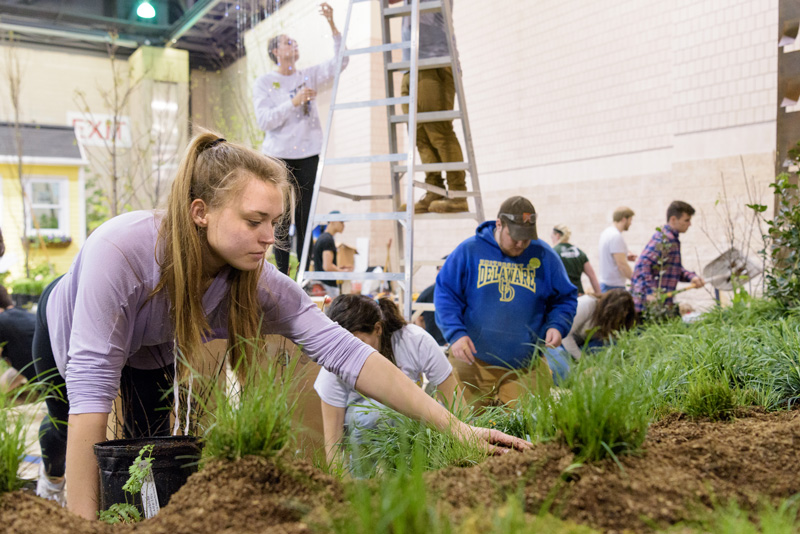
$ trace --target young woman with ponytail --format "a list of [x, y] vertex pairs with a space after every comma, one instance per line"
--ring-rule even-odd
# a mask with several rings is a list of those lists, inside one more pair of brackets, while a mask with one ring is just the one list
[[258, 356], [251, 344], [239, 343], [266, 334], [280, 334], [301, 345], [310, 357], [362, 393], [444, 431], [449, 429], [461, 437], [523, 449], [528, 444], [495, 431], [470, 427], [458, 421], [408, 379], [384, 357], [323, 315], [296, 284], [263, 260], [269, 247], [282, 239], [274, 233], [286, 210], [288, 185], [285, 164], [208, 132], [197, 135], [186, 150], [164, 211], [133, 211], [108, 220], [89, 236], [68, 272], [46, 289], [39, 303], [33, 353], [37, 373], [61, 388], [61, 396], [47, 401], [50, 416], [43, 421], [40, 441], [44, 460], [36, 493], [63, 502], [64, 475], [69, 481], [68, 509], [88, 519], [96, 517], [99, 476], [92, 445], [105, 439], [107, 420], [118, 391], [135, 391], [137, 399], [124, 409], [127, 436], [168, 434], [171, 397], [165, 394], [176, 379], [191, 378], [185, 367], [197, 369], [203, 342], [215, 338], [229, 339], [231, 364], [248, 363]]
[[[328, 311], [329, 318], [377, 351], [398, 368], [413, 382], [421, 383], [423, 373], [436, 388], [446, 406], [454, 406], [454, 402], [458, 402], [457, 384], [452, 367], [436, 341], [423, 329], [415, 325], [406, 323], [399, 310], [392, 300], [385, 298], [376, 301], [363, 295], [341, 295], [333, 300]], [[374, 427], [381, 413], [373, 408], [382, 406], [372, 399], [367, 399], [333, 373], [322, 368], [317, 378], [314, 387], [321, 399], [326, 456], [329, 463], [334, 461], [338, 445], [341, 441], [347, 427], [349, 440], [359, 443], [361, 429]]]

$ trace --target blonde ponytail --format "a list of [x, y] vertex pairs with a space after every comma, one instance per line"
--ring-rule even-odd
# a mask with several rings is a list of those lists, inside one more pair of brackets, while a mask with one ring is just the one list
[[[203, 269], [203, 250], [207, 243], [204, 229], [196, 226], [192, 219], [190, 207], [193, 200], [201, 199], [210, 207], [218, 207], [238, 193], [251, 177], [273, 184], [280, 190], [284, 199], [284, 206], [288, 206], [289, 184], [285, 164], [239, 144], [227, 142], [215, 133], [203, 131], [192, 139], [184, 154], [169, 196], [167, 209], [159, 230], [159, 250], [163, 250], [163, 257], [158, 258], [161, 276], [153, 294], [166, 290], [170, 303], [170, 314], [175, 330], [175, 337], [178, 351], [191, 368], [199, 369], [203, 342], [210, 334], [210, 327], [202, 303], [204, 290]], [[228, 299], [228, 335], [231, 363], [236, 365], [242, 355], [252, 362], [255, 343], [240, 343], [241, 340], [254, 340], [259, 337], [262, 320], [261, 308], [258, 302], [259, 279], [262, 271], [260, 267], [252, 271], [243, 271], [233, 268], [230, 279], [231, 288]], [[276, 246], [286, 246], [282, 242], [283, 236], [276, 236]]]

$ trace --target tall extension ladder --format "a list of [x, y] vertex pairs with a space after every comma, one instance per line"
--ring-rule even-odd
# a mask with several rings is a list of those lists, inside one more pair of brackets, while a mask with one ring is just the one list
[[[349, 50], [344, 45], [339, 49], [330, 105], [313, 193], [308, 224], [297, 279], [299, 283], [305, 280], [385, 280], [398, 282], [403, 292], [403, 312], [406, 319], [411, 319], [414, 266], [441, 265], [443, 260], [414, 261], [413, 246], [414, 219], [443, 219], [470, 218], [482, 223], [484, 219], [483, 209], [457, 53], [454, 48], [453, 30], [450, 0], [412, 0], [397, 7], [389, 7], [388, 0], [376, 0], [380, 2], [382, 22], [382, 45]], [[367, 273], [305, 271], [311, 246], [312, 230], [317, 224], [337, 221], [395, 220], [395, 236], [403, 268], [401, 272]], [[385, 154], [338, 158], [328, 158], [326, 154], [335, 110], [386, 106], [390, 154]], [[343, 57], [383, 52], [386, 98], [373, 100], [337, 103]], [[347, 165], [390, 161], [391, 167], [392, 195], [357, 195], [321, 186], [324, 168], [328, 165]], [[418, 123], [451, 120], [460, 119], [463, 131], [465, 162], [422, 164], [416, 162], [416, 129]], [[457, 98], [457, 110], [417, 113], [418, 70], [450, 66], [452, 70]], [[419, 60], [419, 13], [439, 12], [443, 13], [450, 55]], [[473, 197], [475, 212], [438, 214], [432, 213], [414, 215], [414, 191], [416, 187], [451, 198]], [[320, 192], [358, 201], [392, 199], [393, 212], [315, 214]], [[412, 179], [417, 172], [466, 170], [471, 179], [471, 191], [450, 191]], [[391, 42], [390, 19], [410, 15], [411, 25], [411, 41]], [[410, 72], [409, 97], [395, 97], [393, 79], [394, 73]], [[408, 124], [408, 151], [398, 154], [398, 126]], [[346, 45], [353, 4], [372, 0], [350, 0], [342, 40]], [[392, 50], [410, 49], [410, 61], [392, 62]], [[401, 200], [401, 178], [406, 174], [410, 177], [405, 184], [405, 211], [399, 211]], [[409, 114], [395, 114], [395, 107], [408, 104]], [[430, 305], [420, 304], [413, 308], [427, 309]]]

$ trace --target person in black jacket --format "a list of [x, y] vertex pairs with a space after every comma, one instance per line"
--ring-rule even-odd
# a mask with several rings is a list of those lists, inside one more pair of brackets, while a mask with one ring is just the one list
[[14, 307], [10, 298], [4, 287], [0, 286], [0, 344], [2, 344], [2, 358], [12, 366], [0, 378], [0, 390], [7, 391], [13, 390], [28, 381], [32, 381], [36, 375], [32, 359], [32, 343], [35, 324], [35, 315], [25, 310]]

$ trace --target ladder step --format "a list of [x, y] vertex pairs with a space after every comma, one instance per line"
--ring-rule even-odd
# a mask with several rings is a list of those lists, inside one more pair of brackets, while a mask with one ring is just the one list
[[399, 154], [389, 154], [366, 156], [360, 156], [336, 158], [329, 158], [324, 160], [324, 165], [341, 165], [361, 163], [392, 162], [406, 161], [409, 155], [405, 153], [401, 153]]
[[306, 271], [303, 276], [303, 279], [308, 280], [372, 280], [402, 281], [406, 278], [404, 273], [394, 273], [356, 272], [336, 272], [314, 271]]
[[418, 303], [416, 301], [411, 304], [412, 310], [427, 311], [435, 311], [435, 304], [433, 303]]
[[[444, 163], [424, 164], [414, 165], [414, 170], [420, 172], [426, 172], [469, 171], [469, 164], [466, 162], [452, 162], [448, 163]], [[407, 172], [407, 165], [403, 164], [404, 165], [395, 165], [392, 167], [392, 171], [398, 173]]]
[[[402, 5], [404, 6], [388, 8], [383, 11], [384, 17], [388, 17], [409, 16], [411, 13], [412, 5]], [[419, 3], [419, 9], [420, 13], [432, 11], [440, 11], [442, 8], [442, 4], [440, 0], [433, 1], [424, 1]]]
[[[419, 59], [418, 64], [418, 69], [422, 70], [427, 69], [449, 67], [452, 65], [450, 56], [439, 56], [439, 57]], [[389, 71], [409, 70], [410, 66], [410, 61], [402, 61], [398, 62], [394, 62], [387, 64], [386, 69]]]
[[375, 200], [383, 200], [390, 199], [394, 198], [393, 195], [359, 195], [348, 193], [344, 191], [336, 190], [328, 187], [320, 186], [319, 191], [324, 193], [333, 195], [349, 199], [354, 201]]
[[430, 212], [422, 214], [414, 214], [414, 220], [427, 220], [460, 219], [465, 219], [478, 220], [477, 214], [472, 212], [443, 213], [435, 213]]
[[401, 49], [410, 49], [411, 45], [410, 41], [404, 41], [402, 42], [385, 44], [355, 49], [345, 49], [345, 56], [352, 56], [361, 54], [365, 54], [381, 52], [386, 52]]
[[396, 212], [382, 212], [352, 213], [347, 214], [339, 213], [333, 213], [314, 215], [313, 220], [314, 224], [338, 221], [354, 221], [393, 220], [404, 221], [407, 216], [406, 210]]
[[[416, 118], [417, 123], [423, 123], [445, 121], [460, 119], [462, 118], [460, 110], [451, 110], [447, 111], [424, 112], [417, 113]], [[393, 115], [389, 118], [391, 123], [405, 123], [409, 122], [409, 114], [402, 114], [400, 115]]]
[[351, 109], [367, 107], [388, 106], [393, 105], [410, 104], [410, 97], [395, 97], [394, 98], [376, 99], [372, 100], [360, 101], [341, 103], [337, 103], [332, 106], [333, 110]]

